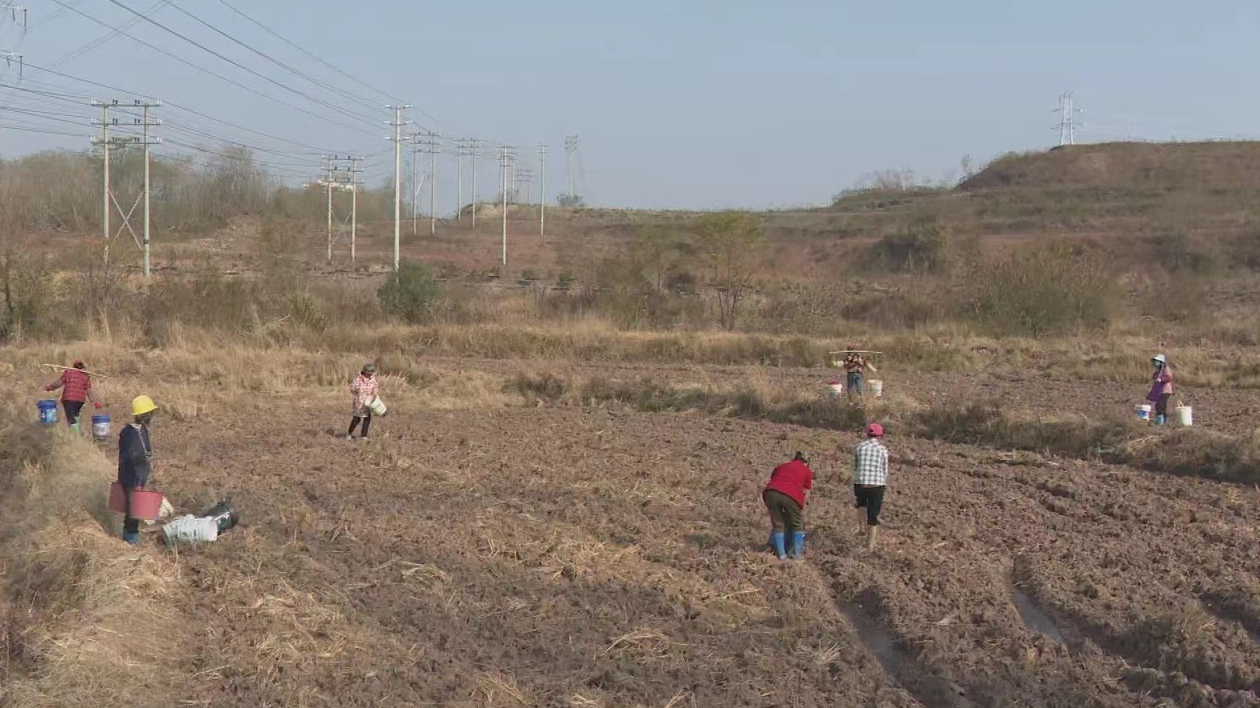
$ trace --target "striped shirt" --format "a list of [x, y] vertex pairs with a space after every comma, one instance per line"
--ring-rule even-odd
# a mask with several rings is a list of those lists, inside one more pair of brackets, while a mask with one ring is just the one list
[[889, 457], [887, 448], [876, 438], [868, 438], [855, 447], [854, 484], [865, 486], [886, 486], [889, 468]]
[[63, 389], [61, 400], [66, 401], [83, 403], [89, 400], [95, 402], [96, 398], [92, 389], [89, 375], [78, 369], [69, 369], [64, 371], [60, 378], [50, 386], [50, 390]]

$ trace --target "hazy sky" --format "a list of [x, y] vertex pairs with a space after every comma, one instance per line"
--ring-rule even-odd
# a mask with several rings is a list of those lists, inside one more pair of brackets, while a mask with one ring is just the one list
[[[819, 204], [872, 171], [905, 167], [934, 180], [956, 176], [963, 154], [981, 162], [1007, 151], [1046, 147], [1058, 141], [1053, 110], [1060, 92], [1075, 90], [1085, 124], [1077, 140], [1255, 137], [1260, 133], [1260, 101], [1254, 92], [1260, 10], [1245, 2], [1193, 3], [1152, 0], [1026, 2], [910, 0], [895, 2], [696, 0], [610, 2], [471, 0], [456, 1], [227, 0], [233, 6], [357, 79], [415, 106], [407, 116], [450, 137], [476, 137], [519, 146], [523, 161], [536, 168], [535, 144], [549, 143], [548, 197], [564, 190], [564, 135], [580, 133], [582, 190], [590, 203], [606, 206], [656, 207], [781, 206]], [[321, 150], [370, 155], [368, 181], [376, 183], [393, 171], [385, 97], [302, 54], [215, 0], [116, 0], [249, 68], [325, 103], [321, 106], [250, 74], [136, 17], [108, 0], [28, 0], [29, 28], [23, 36], [5, 17], [0, 46], [20, 53], [28, 64], [20, 80], [14, 66], [4, 74], [0, 99], [0, 149], [6, 156], [49, 148], [83, 148], [95, 129], [85, 122], [99, 114], [75, 99], [134, 97], [36, 70], [36, 66], [134, 91], [267, 134], [259, 135], [172, 107], [154, 112], [169, 124], [155, 130], [162, 138], [218, 150], [222, 138], [248, 144], [292, 181], [317, 174]], [[110, 31], [73, 10], [89, 14], [128, 33], [277, 100], [248, 92], [119, 35], [87, 48]], [[438, 198], [442, 212], [454, 209], [454, 158], [439, 157]], [[200, 24], [180, 9], [341, 92], [310, 83]], [[482, 159], [477, 176], [482, 196], [494, 192], [498, 170], [493, 158]], [[38, 134], [14, 128], [71, 133], [74, 137]]]

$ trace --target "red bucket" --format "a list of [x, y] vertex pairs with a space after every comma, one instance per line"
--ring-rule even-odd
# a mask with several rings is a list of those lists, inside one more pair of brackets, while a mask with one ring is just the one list
[[[131, 495], [131, 510], [132, 518], [143, 520], [157, 520], [165, 497], [161, 492], [139, 489], [133, 489]], [[122, 486], [117, 482], [113, 482], [110, 487], [109, 508], [114, 511], [126, 514], [126, 509]]]

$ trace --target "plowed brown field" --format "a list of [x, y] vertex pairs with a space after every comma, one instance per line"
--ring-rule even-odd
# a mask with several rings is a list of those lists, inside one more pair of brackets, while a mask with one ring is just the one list
[[[1070, 460], [889, 437], [893, 468], [880, 549], [867, 554], [851, 504], [850, 454], [857, 435], [686, 414], [634, 413], [616, 406], [589, 408], [522, 407], [487, 401], [435, 408], [422, 391], [385, 393], [393, 412], [373, 424], [371, 441], [343, 440], [344, 395], [315, 389], [238, 403], [228, 412], [159, 420], [153, 435], [161, 461], [157, 483], [181, 509], [197, 512], [228, 492], [244, 522], [212, 545], [179, 552], [175, 604], [189, 633], [177, 643], [182, 678], [176, 692], [153, 705], [566, 706], [911, 706], [976, 708], [1002, 706], [1260, 706], [1260, 553], [1255, 528], [1260, 492], [1252, 488]], [[807, 560], [781, 565], [764, 549], [768, 525], [758, 494], [771, 468], [797, 449], [812, 450], [819, 479], [807, 509]], [[1002, 394], [1022, 402], [1087, 400], [1131, 407], [1132, 386], [925, 376], [896, 380], [922, 397]], [[1205, 416], [1241, 428], [1250, 404], [1242, 393], [1194, 392]], [[723, 380], [747, 373], [736, 369], [661, 371], [662, 378]], [[819, 371], [777, 373], [786, 382], [817, 386]], [[487, 375], [508, 375], [511, 364], [485, 364]]]

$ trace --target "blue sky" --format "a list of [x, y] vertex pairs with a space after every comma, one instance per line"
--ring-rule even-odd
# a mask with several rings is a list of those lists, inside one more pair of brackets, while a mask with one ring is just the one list
[[[228, 0], [231, 5], [371, 87], [416, 106], [407, 117], [450, 137], [474, 137], [518, 146], [524, 163], [536, 169], [535, 144], [549, 143], [548, 197], [564, 189], [564, 136], [580, 134], [582, 193], [600, 206], [684, 208], [818, 205], [871, 172], [897, 168], [934, 180], [956, 177], [964, 154], [981, 163], [1008, 150], [1045, 148], [1057, 142], [1055, 98], [1071, 89], [1084, 110], [1078, 140], [1260, 137], [1260, 100], [1251, 89], [1260, 54], [1256, 47], [1259, 11], [1242, 3], [1190, 4], [1165, 0], [1051, 3], [896, 1], [882, 3], [725, 0], [607, 2], [471, 0], [461, 2], [289, 0]], [[337, 108], [319, 105], [258, 78], [144, 21], [127, 28], [127, 33], [279, 100], [266, 100], [118, 35], [63, 62], [110, 30], [51, 0], [28, 0], [29, 26], [24, 35], [4, 18], [0, 46], [18, 51], [27, 63], [73, 76], [69, 79], [28, 67], [3, 73], [0, 113], [0, 150], [7, 156], [48, 148], [83, 148], [95, 129], [85, 122], [99, 114], [75, 99], [133, 97], [74, 80], [87, 79], [158, 98], [211, 117], [163, 107], [161, 137], [215, 150], [222, 139], [251, 145], [292, 182], [317, 175], [320, 151], [369, 155], [367, 179], [376, 184], [394, 169], [383, 96], [288, 46], [216, 0], [116, 0], [259, 73]], [[137, 19], [112, 0], [60, 0], [114, 27]], [[444, 154], [438, 169], [439, 211], [455, 209], [455, 159]], [[341, 92], [309, 83], [200, 24], [180, 9]], [[498, 183], [494, 158], [484, 158], [478, 168], [479, 193], [490, 194]], [[72, 136], [30, 133], [40, 128]]]

